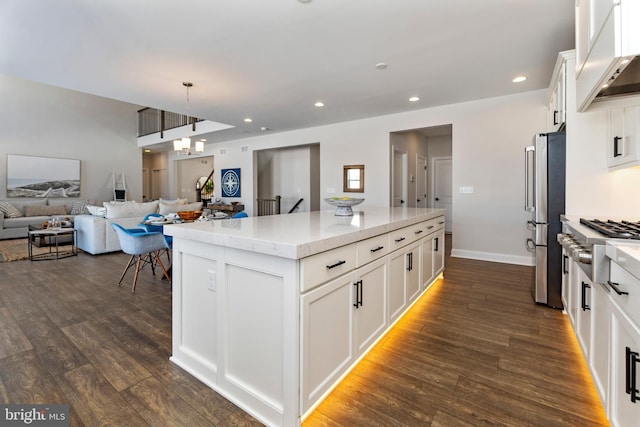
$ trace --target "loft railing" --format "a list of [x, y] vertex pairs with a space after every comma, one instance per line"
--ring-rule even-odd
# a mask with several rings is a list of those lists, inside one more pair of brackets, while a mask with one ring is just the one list
[[161, 138], [164, 137], [163, 132], [167, 130], [187, 125], [191, 125], [194, 133], [196, 129], [196, 123], [205, 120], [199, 118], [152, 108], [145, 108], [138, 111], [138, 137], [156, 133], [160, 133]]

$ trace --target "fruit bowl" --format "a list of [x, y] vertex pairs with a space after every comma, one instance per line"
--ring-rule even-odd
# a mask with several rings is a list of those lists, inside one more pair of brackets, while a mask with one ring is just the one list
[[202, 211], [179, 211], [177, 213], [181, 220], [186, 221], [193, 221], [197, 219], [202, 215]]
[[336, 207], [335, 216], [352, 216], [353, 214], [352, 207], [361, 203], [366, 199], [362, 198], [334, 197], [332, 198], [325, 198], [324, 200], [329, 204]]

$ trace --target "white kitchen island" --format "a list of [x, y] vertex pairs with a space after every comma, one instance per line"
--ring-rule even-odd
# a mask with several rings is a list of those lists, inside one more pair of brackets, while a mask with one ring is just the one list
[[336, 217], [333, 210], [172, 225], [165, 227], [165, 233], [173, 237], [173, 346], [171, 360], [267, 425], [297, 426], [356, 363], [430, 285], [444, 269], [444, 209], [363, 208], [350, 217]]

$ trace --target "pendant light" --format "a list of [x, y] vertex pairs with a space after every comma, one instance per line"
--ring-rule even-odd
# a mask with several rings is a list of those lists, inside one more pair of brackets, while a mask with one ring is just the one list
[[[191, 139], [189, 136], [189, 128], [191, 125], [190, 121], [191, 118], [189, 114], [189, 88], [193, 87], [193, 83], [189, 82], [183, 82], [183, 86], [187, 87], [186, 88], [186, 92], [187, 126], [186, 136], [180, 139], [174, 141], [174, 151], [176, 151], [178, 155], [182, 154], [187, 155], [191, 155]], [[200, 140], [195, 142], [195, 153], [202, 153], [204, 150], [204, 140]]]

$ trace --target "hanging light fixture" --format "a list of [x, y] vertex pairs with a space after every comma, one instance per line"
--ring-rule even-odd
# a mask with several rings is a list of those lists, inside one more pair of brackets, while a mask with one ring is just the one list
[[[187, 131], [186, 136], [180, 139], [174, 141], [174, 151], [176, 151], [178, 155], [182, 154], [187, 155], [191, 155], [191, 139], [189, 136], [189, 130], [191, 118], [189, 114], [189, 88], [193, 87], [193, 83], [189, 82], [183, 82], [183, 86], [187, 87], [186, 88], [187, 94], [187, 102], [186, 106], [187, 112]], [[204, 139], [195, 142], [195, 153], [202, 153], [204, 150]]]

